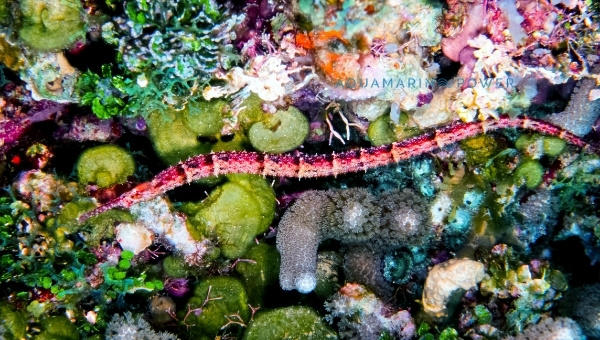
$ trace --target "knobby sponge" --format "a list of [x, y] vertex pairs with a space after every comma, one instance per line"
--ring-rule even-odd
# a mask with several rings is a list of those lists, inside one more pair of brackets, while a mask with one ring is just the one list
[[316, 286], [317, 251], [320, 242], [329, 239], [339, 240], [343, 246], [365, 248], [372, 252], [380, 254], [385, 251], [393, 250], [408, 245], [425, 245], [432, 240], [433, 232], [430, 226], [430, 214], [422, 198], [417, 194], [409, 190], [395, 190], [376, 197], [361, 187], [343, 190], [315, 191], [307, 191], [286, 211], [279, 224], [277, 239], [277, 248], [281, 254], [280, 285], [285, 290], [295, 289], [303, 293], [311, 292]]

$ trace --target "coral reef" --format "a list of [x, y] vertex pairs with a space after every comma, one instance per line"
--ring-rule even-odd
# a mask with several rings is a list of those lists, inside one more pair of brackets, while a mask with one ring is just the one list
[[598, 106], [600, 102], [600, 8], [596, 0], [415, 0], [244, 0], [0, 0], [0, 187], [0, 312], [0, 338], [11, 339], [417, 339], [424, 340], [575, 339], [598, 338], [598, 281], [600, 270], [600, 160]]
[[122, 315], [114, 315], [107, 327], [105, 336], [107, 340], [126, 340], [124, 339], [133, 340], [175, 340], [178, 338], [175, 335], [164, 332], [157, 333], [153, 330], [148, 322], [138, 315], [134, 317], [129, 311]]
[[310, 308], [301, 306], [290, 306], [259, 313], [253, 321], [249, 324], [248, 329], [245, 333], [243, 339], [247, 340], [262, 339], [287, 339], [292, 338], [301, 340], [316, 339], [338, 339], [337, 334], [324, 324], [320, 317], [315, 311]]
[[[356, 271], [359, 276], [382, 271], [381, 260], [376, 257], [383, 251], [390, 250], [410, 245], [425, 245], [431, 241], [432, 234], [427, 222], [430, 218], [425, 204], [417, 194], [409, 190], [386, 193], [376, 198], [364, 189], [357, 188], [337, 191], [330, 190], [325, 192], [313, 191], [306, 192], [286, 211], [279, 224], [277, 239], [277, 247], [281, 255], [280, 285], [285, 290], [295, 289], [305, 293], [312, 291], [316, 284], [317, 246], [323, 241], [329, 239], [339, 240], [344, 245], [351, 247], [364, 247], [369, 249], [346, 256], [350, 277]], [[371, 280], [367, 285], [384, 295], [390, 296], [390, 290], [380, 273], [378, 277], [369, 276], [362, 279]], [[301, 244], [296, 243], [298, 239], [302, 240]]]
[[558, 318], [554, 319], [550, 318], [546, 318], [537, 324], [529, 326], [525, 329], [523, 333], [513, 338], [516, 340], [551, 339], [586, 339], [577, 323], [571, 319], [567, 318]]
[[347, 284], [332, 297], [331, 301], [326, 302], [325, 306], [329, 313], [327, 317], [332, 323], [335, 318], [339, 318], [338, 325], [340, 329], [339, 335], [343, 339], [362, 339], [373, 340], [388, 337], [396, 339], [411, 339], [415, 334], [416, 327], [408, 311], [400, 310], [394, 313], [389, 311], [390, 307], [387, 306], [372, 293], [364, 287], [359, 284]]

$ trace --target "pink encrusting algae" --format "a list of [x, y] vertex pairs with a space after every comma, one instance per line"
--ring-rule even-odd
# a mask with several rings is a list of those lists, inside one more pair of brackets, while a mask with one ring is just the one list
[[437, 150], [467, 138], [491, 131], [512, 128], [518, 128], [558, 137], [573, 145], [592, 152], [598, 152], [597, 148], [570, 132], [545, 121], [527, 117], [515, 118], [503, 115], [498, 119], [489, 119], [484, 121], [467, 123], [457, 122], [435, 129], [415, 137], [383, 146], [350, 150], [335, 154], [306, 154], [298, 152], [283, 154], [271, 154], [241, 151], [222, 152], [198, 155], [181, 162], [162, 171], [149, 182], [142, 183], [120, 196], [81, 216], [80, 221], [84, 221], [91, 217], [114, 208], [128, 208], [137, 203], [149, 200], [170, 190], [188, 183], [211, 176], [239, 173], [278, 177], [305, 178], [336, 176], [340, 174], [359, 172], [395, 163]]

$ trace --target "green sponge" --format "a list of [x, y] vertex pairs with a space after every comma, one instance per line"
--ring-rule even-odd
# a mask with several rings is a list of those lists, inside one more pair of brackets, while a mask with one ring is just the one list
[[21, 0], [20, 7], [23, 23], [19, 31], [19, 36], [27, 45], [41, 51], [56, 51], [67, 47], [78, 40], [85, 40], [86, 29], [86, 25], [83, 19], [84, 15], [83, 6], [79, 0]]
[[293, 150], [303, 143], [309, 132], [309, 124], [307, 119], [299, 110], [294, 107], [290, 107], [287, 111], [278, 111], [272, 115], [265, 115], [265, 120], [252, 125], [248, 133], [248, 136], [253, 147], [259, 151], [271, 153], [282, 153]]
[[85, 150], [80, 156], [76, 168], [79, 181], [82, 184], [94, 183], [103, 188], [126, 182], [128, 177], [134, 174], [135, 170], [135, 163], [133, 158], [128, 151], [118, 146], [112, 145], [102, 145]]
[[338, 339], [337, 334], [322, 321], [320, 316], [311, 308], [302, 306], [291, 306], [258, 313], [255, 317], [253, 322], [249, 326], [244, 335], [244, 340], [279, 339], [312, 340], [317, 340]]

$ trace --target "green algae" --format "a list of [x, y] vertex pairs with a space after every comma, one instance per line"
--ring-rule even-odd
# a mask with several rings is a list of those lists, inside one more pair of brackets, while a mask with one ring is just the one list
[[167, 164], [174, 164], [195, 155], [202, 154], [210, 152], [211, 144], [207, 142], [200, 142], [197, 135], [192, 129], [188, 127], [182, 113], [174, 110], [167, 110], [163, 112], [156, 111], [150, 114], [147, 121], [150, 136], [154, 149], [161, 160]]
[[102, 240], [109, 239], [114, 237], [114, 226], [119, 223], [133, 223], [134, 220], [130, 213], [126, 211], [113, 209], [105, 212], [97, 216], [91, 217], [84, 226], [77, 220], [81, 215], [94, 209], [97, 205], [88, 200], [76, 200], [65, 204], [54, 221], [48, 224], [58, 227], [57, 231], [63, 231], [69, 234], [80, 232], [88, 245], [92, 246], [96, 246], [100, 245]]
[[80, 338], [78, 331], [76, 326], [65, 317], [57, 316], [53, 316], [47, 318], [41, 322], [42, 332], [35, 338], [41, 340], [79, 340]]
[[150, 114], [147, 121], [150, 135], [154, 148], [159, 157], [167, 164], [174, 164], [193, 156], [207, 153], [211, 151], [225, 151], [242, 150], [247, 139], [241, 134], [236, 134], [230, 139], [223, 138], [220, 134], [224, 124], [224, 118], [229, 111], [229, 106], [227, 102], [222, 100], [214, 100], [209, 102], [205, 101], [199, 101], [191, 103], [182, 110], [176, 110], [172, 108], [168, 108], [162, 111], [155, 111]]
[[258, 313], [248, 327], [243, 338], [245, 340], [281, 339], [310, 340], [333, 339], [338, 339], [337, 334], [322, 321], [320, 316], [312, 309], [308, 307], [298, 306], [285, 307]]
[[559, 138], [550, 136], [545, 136], [538, 134], [523, 134], [516, 140], [515, 145], [518, 150], [533, 158], [537, 159], [545, 155], [551, 157], [556, 157], [562, 153], [566, 148], [567, 143], [563, 140]]
[[397, 124], [393, 122], [388, 114], [379, 117], [369, 125], [367, 132], [369, 139], [373, 145], [378, 146], [388, 144], [409, 138], [418, 135], [421, 131], [420, 129], [409, 125], [410, 117], [406, 112], [402, 111], [400, 114]]
[[280, 257], [279, 253], [275, 247], [260, 243], [251, 246], [242, 257], [253, 262], [246, 261], [240, 262], [235, 267], [236, 271], [240, 274], [248, 292], [250, 304], [254, 306], [264, 305], [263, 301], [268, 288], [278, 285], [278, 279], [280, 264]]
[[272, 115], [265, 115], [265, 119], [252, 125], [248, 133], [248, 137], [253, 147], [260, 151], [270, 153], [282, 153], [293, 150], [300, 146], [309, 134], [309, 126], [307, 118], [295, 107], [290, 106], [286, 111], [278, 111]]
[[179, 319], [184, 321], [185, 324], [194, 326], [189, 328], [190, 334], [194, 339], [214, 339], [217, 334], [228, 322], [226, 317], [238, 314], [242, 322], [247, 322], [250, 317], [250, 310], [248, 306], [248, 298], [243, 285], [238, 279], [231, 277], [218, 276], [208, 278], [202, 281], [195, 287], [193, 295], [189, 300], [187, 304], [191, 310], [202, 308], [198, 314], [191, 312], [185, 320], [185, 312], [181, 314]]
[[[0, 62], [10, 69], [16, 71], [22, 69], [25, 64], [25, 59], [21, 52], [21, 49], [14, 42], [9, 39], [5, 33], [0, 33]], [[2, 19], [1, 18], [2, 14], [0, 13], [0, 24]], [[0, 12], [2, 11], [1, 4], [0, 2]]]
[[21, 0], [20, 7], [23, 23], [19, 31], [19, 37], [29, 46], [41, 51], [56, 51], [65, 48], [77, 41], [85, 39], [86, 25], [83, 19], [84, 13], [80, 0]]
[[539, 186], [542, 182], [544, 173], [544, 169], [540, 163], [535, 160], [532, 159], [523, 161], [519, 164], [515, 171], [515, 181], [519, 184], [525, 184], [527, 188], [531, 189]]
[[472, 166], [481, 165], [486, 164], [491, 157], [498, 153], [498, 144], [495, 138], [491, 136], [483, 134], [483, 135], [476, 136], [465, 140], [460, 143], [461, 147], [465, 150], [468, 164]]
[[396, 141], [396, 138], [389, 115], [384, 115], [379, 117], [374, 121], [370, 124], [367, 131], [369, 139], [373, 145], [378, 146], [392, 143]]
[[229, 106], [226, 100], [215, 100], [210, 102], [204, 101], [200, 101], [189, 104], [189, 108], [185, 111], [184, 117], [185, 125], [198, 135], [204, 137], [217, 135], [221, 130], [224, 124], [223, 117], [229, 110]]
[[112, 209], [97, 216], [90, 218], [87, 223], [88, 227], [82, 230], [81, 234], [85, 237], [87, 245], [94, 246], [99, 246], [103, 240], [113, 238], [114, 236], [114, 226], [119, 223], [133, 223], [134, 220], [130, 213], [126, 211]]
[[[162, 263], [162, 268], [165, 276], [172, 278], [184, 278], [190, 276], [199, 276], [205, 273], [205, 267], [191, 265], [186, 262], [184, 258], [179, 256], [172, 255], [165, 258]], [[205, 255], [205, 259], [208, 261], [214, 259], [215, 255], [210, 253]]]
[[113, 145], [102, 145], [85, 150], [80, 156], [76, 167], [79, 183], [84, 184], [93, 183], [102, 188], [107, 188], [113, 185], [126, 182], [129, 176], [132, 176], [135, 172], [135, 161], [128, 151], [120, 147]]
[[10, 305], [6, 303], [0, 302], [0, 325], [4, 326], [4, 334], [0, 334], [7, 340], [18, 340], [24, 338], [26, 332], [27, 326], [27, 322], [22, 313]]
[[254, 175], [227, 175], [228, 181], [212, 191], [207, 199], [197, 204], [189, 203], [183, 206], [183, 211], [191, 215], [190, 221], [193, 227], [192, 235], [203, 235], [207, 237], [213, 237], [217, 239], [223, 256], [231, 259], [240, 257], [253, 242], [255, 237], [266, 230], [269, 226], [274, 216], [275, 210], [275, 194], [269, 183], [262, 177]]
[[245, 131], [249, 130], [253, 124], [262, 120], [265, 115], [264, 111], [262, 109], [262, 101], [257, 94], [252, 93], [242, 102], [241, 106], [246, 108], [238, 114], [238, 122], [242, 130]]

